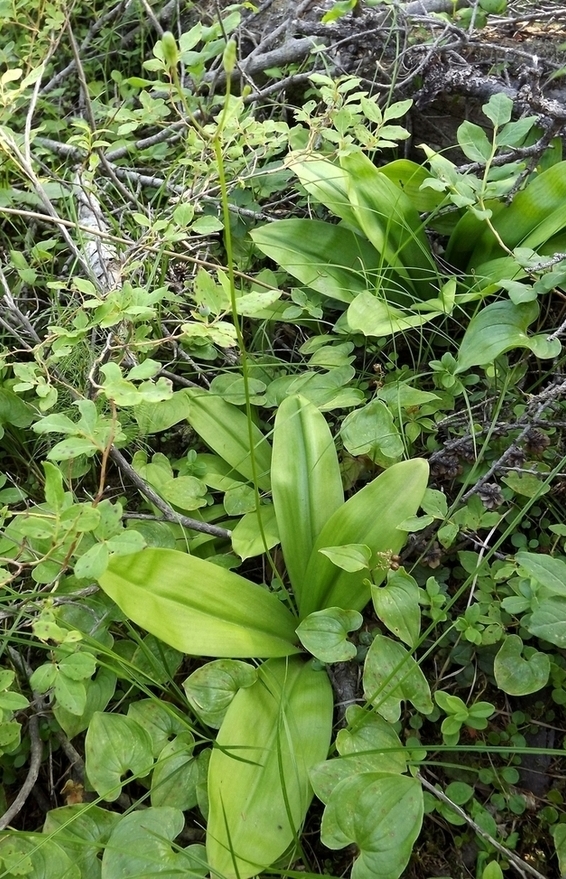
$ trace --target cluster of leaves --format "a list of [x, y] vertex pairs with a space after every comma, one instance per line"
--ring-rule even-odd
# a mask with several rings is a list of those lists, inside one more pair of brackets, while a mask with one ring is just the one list
[[[0, 321], [0, 562], [6, 667], [0, 674], [0, 875], [55, 879], [207, 875], [245, 879], [267, 870], [343, 872], [345, 857], [355, 879], [399, 879], [434, 821], [460, 828], [453, 850], [475, 842], [477, 876], [497, 879], [527, 851], [534, 826], [563, 870], [566, 864], [566, 817], [562, 777], [543, 787], [538, 805], [526, 784], [530, 736], [554, 725], [566, 701], [566, 533], [561, 499], [563, 400], [560, 302], [566, 277], [566, 168], [557, 141], [539, 157], [507, 158], [539, 138], [536, 116], [515, 119], [510, 98], [498, 93], [483, 106], [483, 123], [462, 123], [457, 144], [471, 164], [462, 167], [422, 145], [423, 161], [387, 157], [410, 135], [402, 123], [411, 101], [380, 105], [357, 78], [313, 73], [293, 120], [230, 90], [236, 62], [234, 34], [245, 9], [234, 4], [219, 21], [163, 34], [147, 59], [133, 55], [110, 74], [74, 53], [87, 111], [61, 131], [53, 94], [61, 100], [50, 41], [68, 16], [55, 2], [33, 23], [20, 8], [10, 18], [15, 38], [25, 19], [26, 69], [15, 65], [15, 43], [4, 48], [0, 98], [2, 236], [7, 249], [0, 285], [6, 317]], [[41, 816], [13, 793], [50, 779], [41, 757], [50, 753], [67, 781]], [[310, 808], [314, 795], [323, 804], [319, 842], [311, 854]], [[207, 94], [215, 76], [226, 83], [224, 95]], [[539, 756], [563, 755], [558, 737]], [[335, 18], [355, 7], [348, 3], [333, 6]]]

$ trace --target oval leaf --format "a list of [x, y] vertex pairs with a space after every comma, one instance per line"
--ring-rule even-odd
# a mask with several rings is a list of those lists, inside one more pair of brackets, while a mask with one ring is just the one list
[[149, 548], [133, 555], [113, 559], [99, 582], [101, 587], [118, 605], [129, 618], [166, 643], [182, 652], [196, 655], [240, 658], [286, 656], [297, 652], [295, 631], [296, 621], [279, 600], [265, 589], [213, 563], [174, 550]]
[[351, 498], [328, 520], [315, 544], [305, 575], [305, 583], [309, 585], [300, 602], [301, 618], [326, 607], [339, 607], [361, 611], [370, 598], [370, 586], [364, 571], [348, 572], [338, 568], [318, 549], [355, 543], [366, 544], [371, 550], [374, 583], [379, 584], [385, 577], [391, 553], [398, 553], [406, 539], [406, 533], [397, 527], [402, 521], [415, 514], [423, 498], [428, 478], [428, 464], [421, 458], [393, 465]]
[[296, 838], [312, 797], [308, 774], [310, 768], [326, 757], [331, 737], [333, 702], [332, 690], [325, 671], [314, 671], [311, 665], [297, 658], [270, 660], [260, 667], [258, 681], [251, 687], [239, 691], [230, 706], [218, 735], [210, 761], [208, 786], [210, 806], [207, 834], [207, 852], [212, 874], [219, 877], [248, 879], [273, 864]]
[[272, 486], [273, 500], [286, 568], [296, 596], [299, 601], [304, 587], [306, 570], [314, 543], [331, 515], [344, 503], [344, 497], [340, 469], [332, 435], [324, 417], [314, 405], [302, 396], [289, 396], [281, 403], [276, 417], [273, 440]]
[[85, 739], [85, 755], [86, 771], [89, 781], [102, 799], [111, 802], [118, 798], [122, 790], [122, 778], [128, 771], [134, 776], [145, 776], [153, 765], [152, 744], [149, 734], [136, 721], [122, 715], [97, 712], [92, 717]]

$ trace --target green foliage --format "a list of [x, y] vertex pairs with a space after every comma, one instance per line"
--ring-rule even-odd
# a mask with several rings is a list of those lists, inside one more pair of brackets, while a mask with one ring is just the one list
[[[272, 103], [273, 90], [231, 93], [241, 65], [238, 31], [250, 4], [233, 4], [211, 22], [173, 23], [153, 45], [131, 5], [116, 29], [110, 11], [82, 1], [70, 11], [57, 1], [32, 12], [26, 2], [5, 9], [7, 41], [0, 51], [0, 209], [5, 209], [0, 276], [0, 575], [5, 667], [0, 673], [0, 811], [8, 815], [0, 839], [1, 875], [62, 879], [208, 875], [246, 879], [264, 871], [343, 874], [352, 860], [352, 879], [398, 879], [405, 869], [423, 873], [419, 835], [430, 811], [462, 848], [478, 826], [476, 875], [500, 879], [507, 866], [502, 850], [533, 851], [533, 831], [566, 863], [562, 785], [554, 775], [538, 812], [527, 789], [530, 735], [557, 727], [566, 696], [566, 533], [562, 495], [564, 402], [560, 301], [565, 289], [566, 167], [557, 146], [535, 155], [538, 116], [519, 117], [504, 92], [483, 106], [484, 123], [463, 121], [454, 144], [469, 162], [461, 166], [423, 144], [424, 163], [396, 157], [411, 100], [386, 103], [359, 78], [311, 72], [297, 109]], [[440, 16], [469, 29], [504, 11], [504, 0], [484, 1]], [[326, 25], [363, 8], [340, 0], [322, 18]], [[40, 804], [11, 815], [30, 778]], [[61, 805], [37, 820], [44, 783]], [[321, 822], [308, 813], [314, 793], [324, 805]], [[434, 800], [428, 777], [430, 765], [443, 800]], [[559, 743], [538, 756], [560, 756]], [[60, 75], [69, 62], [79, 75]], [[63, 793], [50, 779], [65, 778]]]

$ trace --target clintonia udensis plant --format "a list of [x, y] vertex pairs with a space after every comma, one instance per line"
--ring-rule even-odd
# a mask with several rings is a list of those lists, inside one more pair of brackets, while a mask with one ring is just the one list
[[[345, 501], [338, 458], [329, 427], [320, 411], [302, 396], [285, 398], [276, 415], [272, 452], [265, 437], [252, 435], [262, 490], [270, 489], [288, 582], [276, 593], [212, 562], [181, 551], [152, 547], [111, 561], [99, 584], [131, 620], [186, 655], [222, 658], [219, 671], [224, 681], [223, 703], [218, 710], [219, 678], [206, 685], [200, 668], [184, 683], [189, 701], [204, 722], [219, 729], [209, 762], [206, 855], [213, 875], [246, 879], [276, 864], [287, 853], [289, 864], [300, 845], [300, 834], [314, 791], [325, 804], [321, 840], [332, 849], [355, 843], [360, 853], [353, 868], [356, 876], [398, 877], [408, 860], [422, 820], [422, 793], [419, 781], [406, 772], [408, 759], [392, 725], [399, 717], [401, 701], [409, 700], [422, 712], [432, 711], [430, 692], [420, 668], [400, 640], [414, 649], [418, 629], [397, 624], [419, 612], [417, 584], [401, 568], [384, 588], [391, 558], [406, 542], [405, 521], [416, 514], [426, 491], [429, 465], [420, 458], [394, 464]], [[382, 593], [375, 610], [396, 638], [378, 635], [368, 651], [364, 673], [365, 706], [351, 706], [347, 714], [348, 727], [338, 733], [335, 759], [327, 760], [332, 735], [334, 698], [325, 664], [351, 659], [357, 651], [346, 635], [363, 623], [361, 612], [373, 596]], [[199, 425], [207, 406], [217, 405], [203, 392], [188, 395], [189, 422]], [[237, 472], [249, 473], [250, 445], [238, 464], [228, 442], [224, 454]], [[228, 430], [227, 423], [215, 421], [216, 430]], [[214, 445], [203, 427], [202, 437]]]

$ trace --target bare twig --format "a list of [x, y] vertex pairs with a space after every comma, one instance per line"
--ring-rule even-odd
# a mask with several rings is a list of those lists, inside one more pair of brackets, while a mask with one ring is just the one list
[[136, 486], [149, 501], [163, 513], [164, 520], [168, 522], [178, 524], [195, 531], [226, 539], [231, 537], [231, 531], [203, 521], [184, 516], [175, 512], [148, 484], [133, 468], [119, 450], [112, 448], [110, 452], [110, 457], [119, 468]]
[[424, 788], [448, 806], [468, 824], [475, 832], [479, 836], [487, 841], [511, 863], [520, 875], [524, 876], [528, 874], [538, 879], [548, 879], [546, 877], [512, 851], [499, 842], [488, 833], [478, 824], [459, 806], [449, 799], [444, 792], [440, 791], [423, 777], [421, 773], [417, 773], [417, 777], [420, 781]]

